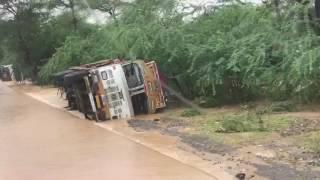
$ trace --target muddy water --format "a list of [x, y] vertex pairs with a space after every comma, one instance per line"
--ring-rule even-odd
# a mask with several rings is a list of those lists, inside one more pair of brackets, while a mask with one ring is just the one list
[[180, 179], [184, 180], [191, 179], [197, 180], [216, 179], [201, 171], [181, 163], [112, 133], [104, 129], [98, 127], [87, 121], [78, 119], [62, 111], [50, 107], [42, 103], [32, 99], [22, 94], [13, 91], [0, 82], [0, 180], [51, 180], [64, 179], [69, 180], [78, 179], [123, 179], [138, 180], [145, 179], [149, 180], [158, 179], [170, 179], [175, 180]]

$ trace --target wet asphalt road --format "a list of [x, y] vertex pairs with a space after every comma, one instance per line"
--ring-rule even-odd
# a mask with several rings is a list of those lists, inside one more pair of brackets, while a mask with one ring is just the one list
[[67, 113], [49, 106], [8, 88], [0, 80], [0, 180], [79, 180], [86, 179], [91, 180], [98, 179], [119, 180], [123, 179], [134, 180], [156, 180], [160, 179], [181, 180], [200, 180], [215, 179], [201, 171], [186, 165], [127, 139], [94, 125], [89, 121], [78, 119]]

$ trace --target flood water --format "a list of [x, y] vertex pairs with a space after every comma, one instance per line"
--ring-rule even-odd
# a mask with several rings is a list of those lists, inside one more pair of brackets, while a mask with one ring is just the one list
[[190, 166], [181, 163], [177, 161], [113, 133], [93, 125], [91, 122], [76, 118], [67, 113], [49, 106], [8, 88], [0, 80], [0, 180], [65, 180], [100, 179], [117, 180], [121, 179], [136, 180], [140, 180], [144, 179], [151, 180], [163, 179], [182, 180], [197, 180], [216, 179], [203, 172]]

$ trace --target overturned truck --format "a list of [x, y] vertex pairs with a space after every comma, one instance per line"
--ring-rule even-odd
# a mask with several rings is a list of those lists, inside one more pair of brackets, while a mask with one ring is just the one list
[[[115, 60], [106, 60], [71, 68], [64, 72], [54, 78], [60, 80], [59, 86], [63, 86], [69, 103], [69, 106], [77, 109], [84, 114], [86, 118], [100, 121], [114, 119], [130, 118], [138, 114], [142, 114], [155, 113], [157, 109], [163, 108], [166, 106], [165, 99], [159, 76], [159, 74], [156, 63], [152, 61], [147, 63], [141, 60], [129, 62], [117, 59]], [[63, 82], [61, 83], [62, 79], [61, 76], [63, 76]]]

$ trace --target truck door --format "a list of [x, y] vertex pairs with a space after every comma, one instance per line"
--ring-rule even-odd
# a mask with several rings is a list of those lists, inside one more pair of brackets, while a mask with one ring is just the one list
[[128, 86], [126, 82], [125, 74], [124, 73], [121, 65], [119, 64], [115, 64], [111, 65], [105, 66], [98, 68], [100, 78], [102, 82], [103, 87], [105, 91], [105, 96], [103, 99], [103, 103], [107, 103], [109, 107], [110, 113], [112, 119], [130, 118], [134, 115], [131, 101], [129, 93]]
[[163, 91], [161, 84], [160, 78], [157, 66], [155, 62], [154, 61], [150, 61], [152, 62], [146, 63], [146, 64], [151, 73], [154, 77], [155, 81], [156, 80], [155, 84], [156, 98], [156, 108], [164, 108], [166, 106], [165, 99]]

